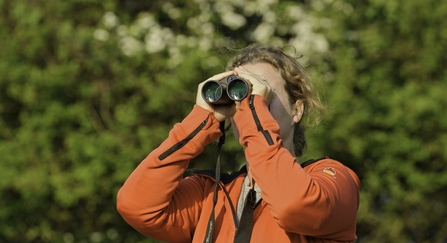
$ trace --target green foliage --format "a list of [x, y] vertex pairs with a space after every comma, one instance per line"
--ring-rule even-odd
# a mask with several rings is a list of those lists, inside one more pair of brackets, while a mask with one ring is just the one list
[[150, 78], [148, 73], [140, 73], [147, 67], [147, 58], [133, 59], [126, 57], [116, 46], [116, 42], [97, 42], [93, 34], [106, 9], [101, 4], [114, 6], [114, 3], [49, 1], [45, 2], [9, 1], [1, 3], [0, 30], [2, 50], [0, 54], [0, 102], [1, 125], [0, 148], [2, 155], [2, 164], [0, 188], [3, 200], [0, 204], [0, 242], [120, 242], [125, 241], [142, 242], [144, 238], [134, 232], [116, 213], [114, 199], [118, 189], [129, 173], [143, 157], [147, 151], [155, 147], [165, 134], [151, 134], [148, 129], [138, 125], [148, 121], [148, 115], [156, 116], [157, 112], [150, 113], [146, 106], [149, 95], [155, 92], [143, 89]]
[[[322, 94], [331, 111], [317, 129], [308, 131], [309, 148], [302, 160], [328, 155], [341, 161], [356, 171], [362, 180], [361, 201], [358, 219], [359, 242], [442, 242], [446, 240], [447, 217], [445, 204], [447, 145], [447, 123], [443, 116], [446, 105], [447, 75], [445, 70], [447, 43], [446, 3], [431, 1], [311, 1], [307, 2], [250, 0], [242, 1], [168, 1], [156, 2], [79, 0], [55, 1], [0, 0], [0, 148], [1, 157], [0, 184], [0, 242], [152, 242], [128, 226], [115, 211], [115, 199], [118, 189], [137, 164], [166, 137], [173, 124], [180, 121], [193, 107], [198, 83], [223, 70], [232, 54], [223, 50], [227, 43], [239, 48], [253, 42], [264, 43], [293, 44], [303, 59], [315, 81], [319, 81]], [[244, 157], [230, 132], [222, 156], [225, 171], [238, 169]], [[209, 146], [190, 166], [205, 168], [213, 167], [216, 159], [216, 146]]]

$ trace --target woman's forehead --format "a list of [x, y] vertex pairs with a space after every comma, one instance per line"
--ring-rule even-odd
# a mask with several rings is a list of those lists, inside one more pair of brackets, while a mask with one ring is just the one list
[[249, 63], [251, 64], [246, 64], [242, 66], [251, 72], [252, 72], [258, 75], [264, 76], [268, 82], [272, 85], [277, 86], [275, 85], [279, 85], [283, 86], [284, 85], [284, 81], [278, 69], [277, 69], [273, 66], [271, 64], [265, 63]]

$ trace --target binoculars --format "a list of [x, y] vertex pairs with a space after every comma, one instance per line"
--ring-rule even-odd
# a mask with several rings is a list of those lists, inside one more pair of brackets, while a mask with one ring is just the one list
[[203, 86], [201, 91], [203, 99], [208, 103], [218, 105], [226, 105], [231, 104], [235, 101], [240, 101], [244, 99], [248, 95], [250, 86], [247, 81], [235, 75], [231, 75], [219, 81], [211, 80], [207, 81]]

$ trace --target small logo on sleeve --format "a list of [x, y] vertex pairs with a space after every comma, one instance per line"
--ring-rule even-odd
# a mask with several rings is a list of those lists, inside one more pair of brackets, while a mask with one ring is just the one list
[[333, 177], [334, 178], [336, 178], [336, 170], [332, 167], [327, 167], [322, 170], [320, 171], [323, 172]]

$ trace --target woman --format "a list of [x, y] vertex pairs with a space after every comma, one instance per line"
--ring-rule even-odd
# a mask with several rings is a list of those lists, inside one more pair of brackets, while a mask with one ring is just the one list
[[[199, 84], [195, 106], [191, 112], [182, 122], [175, 125], [166, 140], [147, 156], [129, 177], [118, 194], [117, 209], [126, 221], [141, 233], [149, 237], [169, 242], [349, 242], [355, 241], [356, 217], [359, 201], [359, 180], [355, 173], [337, 161], [327, 158], [300, 165], [295, 157], [301, 155], [305, 142], [300, 122], [310, 111], [322, 109], [322, 105], [312, 87], [311, 82], [296, 59], [285, 53], [283, 49], [275, 46], [261, 46], [253, 45], [244, 49], [233, 61], [228, 71], [211, 77], [212, 80], [221, 80], [231, 75], [236, 75], [252, 84], [251, 92], [247, 98], [229, 105], [213, 105], [206, 102], [199, 93], [204, 83]], [[202, 152], [204, 147], [221, 136], [220, 123], [231, 118], [234, 133], [244, 150], [247, 163], [240, 171], [219, 181], [215, 190], [216, 180], [212, 174], [198, 172], [195, 176], [181, 178], [191, 160]]]

